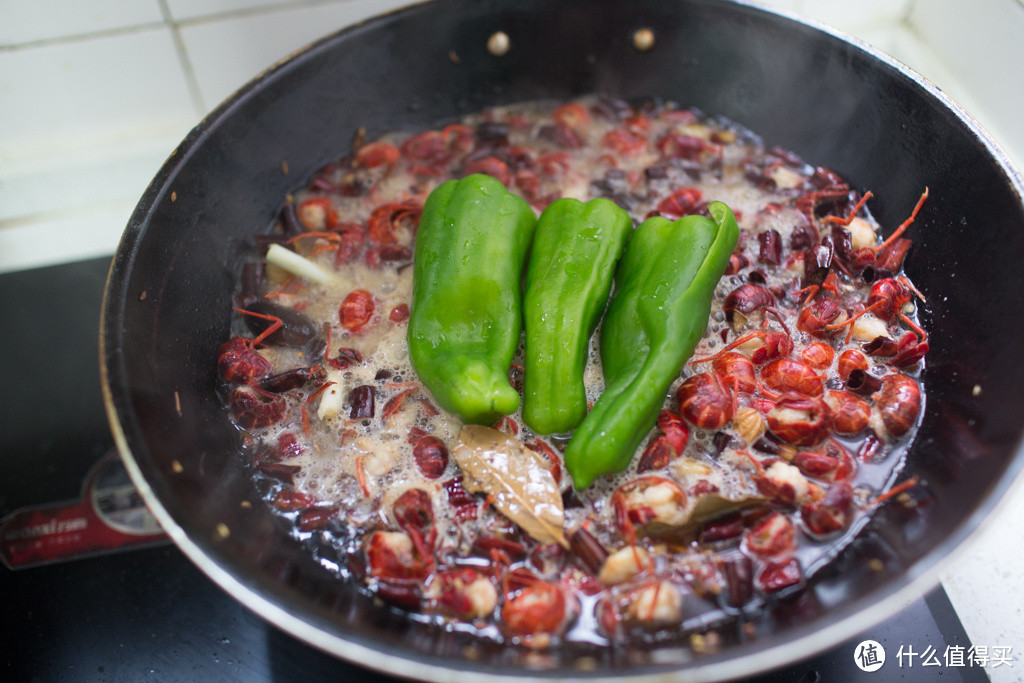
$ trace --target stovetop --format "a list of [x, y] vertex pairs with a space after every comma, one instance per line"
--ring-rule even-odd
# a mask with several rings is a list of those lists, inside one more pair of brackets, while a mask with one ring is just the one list
[[[0, 394], [0, 518], [7, 520], [0, 533], [0, 559], [21, 569], [0, 568], [0, 596], [8, 616], [0, 627], [0, 678], [7, 680], [228, 680], [233, 681], [392, 680], [311, 648], [269, 624], [227, 595], [132, 510], [137, 501], [115, 461], [100, 392], [97, 343], [100, 306], [109, 257], [0, 275], [0, 359], [4, 377]], [[882, 623], [819, 655], [752, 680], [760, 682], [890, 680], [931, 682], [940, 674], [945, 680], [984, 681], [988, 678], [981, 667], [904, 667], [896, 660], [899, 646], [921, 650], [967, 652], [970, 642], [942, 587]], [[854, 661], [860, 643], [868, 638], [882, 644], [889, 656], [877, 673], [862, 672]]]

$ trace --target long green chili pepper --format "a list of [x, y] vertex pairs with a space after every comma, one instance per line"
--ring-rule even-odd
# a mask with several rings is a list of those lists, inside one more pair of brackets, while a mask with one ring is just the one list
[[565, 463], [578, 491], [588, 487], [596, 477], [626, 469], [642, 439], [652, 427], [669, 388], [704, 333], [710, 313], [712, 295], [738, 239], [738, 228], [731, 210], [722, 202], [713, 202], [708, 206], [711, 217], [687, 216], [673, 223], [661, 217], [650, 218], [637, 228], [615, 275], [617, 290], [608, 308], [601, 332], [601, 353], [606, 389], [574, 435], [565, 451]]
[[586, 415], [587, 403], [584, 382], [584, 372], [589, 350], [589, 341], [607, 302], [616, 265], [631, 231], [632, 223], [628, 214], [609, 199], [599, 198], [585, 203], [575, 199], [566, 198], [555, 201], [544, 210], [538, 221], [527, 271], [524, 302], [525, 358], [523, 421], [539, 434], [561, 433], [576, 428]]
[[498, 180], [476, 173], [457, 181], [448, 181], [432, 191], [424, 206], [415, 244], [412, 305], [408, 333], [410, 359], [418, 375], [439, 405], [470, 423], [488, 423], [519, 408], [519, 395], [509, 382], [508, 373], [522, 329], [521, 300], [521, 277], [536, 223], [535, 213], [524, 200], [508, 192]]

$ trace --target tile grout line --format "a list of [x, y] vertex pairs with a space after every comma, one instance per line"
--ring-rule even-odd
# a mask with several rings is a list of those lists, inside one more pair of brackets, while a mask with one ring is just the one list
[[165, 0], [158, 0], [164, 21], [151, 21], [90, 31], [10, 43], [0, 44], [0, 53], [13, 52], [23, 50], [64, 44], [87, 40], [100, 39], [141, 32], [164, 27], [175, 29], [185, 26], [199, 25], [223, 20], [270, 13], [295, 8], [313, 7], [319, 5], [342, 4], [353, 0], [310, 0], [290, 1], [286, 0], [262, 6], [202, 15], [176, 20], [171, 17]]
[[95, 40], [143, 32], [164, 27], [166, 23], [151, 21], [136, 24], [105, 29], [95, 31], [55, 37], [37, 39], [19, 43], [0, 44], [0, 53], [8, 53], [37, 48], [53, 46], [82, 41]]
[[913, 16], [916, 6], [918, 0], [908, 0], [904, 5], [897, 21], [897, 24], [906, 28], [913, 26]]
[[158, 0], [164, 23], [170, 30], [185, 77], [191, 98], [199, 116], [203, 116], [208, 112], [196, 74], [181, 32], [182, 26], [200, 25], [233, 18], [263, 14], [269, 14], [279, 11], [295, 8], [311, 7], [319, 5], [342, 4], [350, 0], [307, 0], [295, 3], [283, 2], [261, 7], [177, 20], [173, 17], [166, 0]]
[[169, 28], [193, 104], [197, 111], [197, 115], [201, 117], [205, 114], [207, 109], [198, 82], [196, 74], [180, 31], [180, 26], [173, 19], [166, 0], [158, 0], [165, 25]]
[[133, 207], [136, 202], [127, 198], [111, 198], [100, 201], [96, 201], [79, 205], [33, 212], [23, 215], [0, 219], [0, 236], [6, 231], [47, 223], [57, 220], [65, 220], [84, 215], [94, 214], [99, 212]]
[[[355, 0], [299, 0], [297, 1], [286, 1], [265, 5], [201, 15], [181, 19], [174, 22], [177, 26], [188, 27], [239, 18], [272, 14], [295, 9], [305, 9], [319, 6], [345, 4]], [[416, 0], [407, 0], [411, 3]]]

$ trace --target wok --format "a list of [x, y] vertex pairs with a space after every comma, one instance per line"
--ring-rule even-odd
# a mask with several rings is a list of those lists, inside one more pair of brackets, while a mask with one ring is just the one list
[[[103, 311], [101, 363], [110, 424], [133, 481], [170, 536], [213, 581], [275, 625], [329, 652], [384, 671], [412, 677], [482, 680], [484, 676], [653, 675], [685, 670], [694, 681], [748, 674], [807, 656], [881, 620], [935, 584], [938, 566], [981, 522], [1021, 468], [1024, 394], [1022, 270], [1024, 237], [1021, 176], [973, 120], [933, 86], [882, 54], [822, 28], [748, 5], [709, 1], [517, 0], [453, 0], [407, 8], [328, 36], [245, 86], [194, 129], [161, 169], [132, 215], [111, 269]], [[886, 505], [803, 593], [722, 626], [719, 651], [700, 655], [683, 646], [606, 648], [575, 644], [541, 655], [427, 627], [373, 601], [323, 569], [261, 501], [237, 451], [241, 440], [214, 390], [217, 347], [227, 338], [238, 249], [255, 232], [269, 229], [280, 202], [319, 167], [346, 152], [359, 126], [372, 138], [386, 130], [423, 128], [493, 104], [542, 98], [566, 98], [594, 91], [626, 97], [656, 95], [727, 117], [815, 164], [832, 167], [859, 189], [877, 193], [870, 209], [888, 232], [904, 219], [926, 185], [932, 194], [909, 236], [915, 241], [905, 269], [927, 298], [921, 314], [932, 345], [924, 375], [928, 396], [921, 431], [906, 456], [906, 471], [921, 476], [917, 508]], [[496, 30], [507, 33], [511, 50], [500, 57], [487, 52], [487, 40]], [[634, 47], [632, 36], [640, 27], [653, 30], [654, 45], [644, 52]], [[756, 634], [740, 631], [740, 620], [754, 623]]]

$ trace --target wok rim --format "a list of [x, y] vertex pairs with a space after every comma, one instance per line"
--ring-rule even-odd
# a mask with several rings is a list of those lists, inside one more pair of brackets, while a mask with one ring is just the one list
[[[417, 656], [391, 653], [385, 641], [375, 641], [379, 648], [366, 645], [330, 632], [285, 610], [286, 597], [276, 592], [277, 603], [243, 580], [244, 572], [232, 572], [229, 561], [195, 542], [165, 507], [147, 479], [146, 469], [155, 477], [163, 476], [152, 462], [146, 464], [147, 449], [140, 443], [143, 460], [136, 460], [125, 425], [131, 412], [119, 321], [127, 299], [127, 283], [153, 207], [166, 192], [181, 165], [201, 147], [209, 131], [242, 100], [298, 60], [382, 18], [428, 4], [427, 0], [379, 14], [334, 32], [285, 57], [256, 76], [200, 120], [165, 161], [139, 200], [116, 250], [105, 285], [100, 321], [99, 357], [102, 398], [115, 445], [135, 487], [170, 539], [201, 571], [229, 595], [268, 622], [304, 642], [327, 653], [378, 672], [412, 679], [465, 681], [550, 680], [553, 674], [527, 669], [508, 674], [474, 668], [472, 661], [462, 660], [454, 666], [440, 666]], [[637, 670], [625, 669], [612, 675], [579, 671], [577, 676], [591, 680], [620, 680], [626, 676], [639, 681], [671, 680], [681, 676], [693, 681], [729, 680], [765, 672], [796, 663], [836, 645], [905, 608], [938, 584], [941, 571], [964, 557], [983, 526], [997, 520], [1012, 490], [1024, 496], [1024, 437], [1022, 433], [1001, 475], [990, 484], [979, 505], [947, 534], [946, 538], [882, 587], [841, 607], [840, 615], [825, 624], [814, 622], [788, 630], [782, 639], [776, 633], [699, 659], [696, 666], [645, 664]], [[829, 35], [862, 52], [883, 69], [893, 69], [937, 101], [972, 133], [1004, 175], [1019, 204], [1024, 205], [1024, 176], [1014, 162], [978, 121], [933, 83], [894, 58], [848, 34], [797, 14], [746, 0], [723, 0], [725, 4], [739, 5], [784, 18]]]

